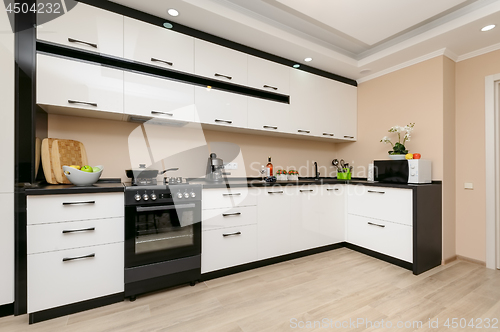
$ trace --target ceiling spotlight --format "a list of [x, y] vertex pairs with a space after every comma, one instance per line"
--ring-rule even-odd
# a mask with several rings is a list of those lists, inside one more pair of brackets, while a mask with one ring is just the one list
[[493, 24], [492, 25], [488, 25], [482, 28], [481, 31], [483, 31], [483, 32], [491, 30], [497, 26]]
[[172, 29], [173, 27], [173, 25], [171, 23], [167, 22], [166, 21], [163, 25], [164, 27], [168, 29]]
[[300, 66], [300, 64], [295, 64], [294, 63], [293, 68], [299, 68]]
[[308, 57], [304, 59], [304, 61], [309, 62], [313, 60], [311, 57]]
[[179, 12], [177, 10], [173, 9], [168, 9], [168, 14], [175, 17], [179, 15]]

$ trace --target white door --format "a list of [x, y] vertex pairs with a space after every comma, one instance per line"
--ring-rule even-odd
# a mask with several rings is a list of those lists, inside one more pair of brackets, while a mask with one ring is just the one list
[[254, 88], [266, 91], [287, 95], [289, 94], [290, 86], [290, 74], [291, 68], [283, 65], [260, 58], [254, 56], [248, 55], [248, 85]]
[[321, 200], [321, 191], [319, 186], [309, 185], [304, 186], [297, 186], [292, 189], [293, 193], [291, 198], [292, 202], [291, 207], [291, 235], [292, 251], [299, 251], [314, 248], [320, 246], [322, 236], [320, 233], [320, 229], [321, 215], [320, 210], [324, 207], [320, 206]]
[[321, 187], [321, 193], [319, 198], [321, 207], [320, 212], [320, 232], [321, 236], [318, 245], [325, 245], [343, 242], [345, 241], [345, 234], [346, 212], [345, 208], [346, 204], [346, 186], [342, 185], [325, 185]]

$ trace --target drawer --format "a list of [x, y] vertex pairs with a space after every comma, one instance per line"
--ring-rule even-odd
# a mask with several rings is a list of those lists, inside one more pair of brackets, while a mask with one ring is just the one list
[[413, 229], [411, 226], [393, 223], [392, 222], [376, 220], [364, 217], [349, 214], [347, 225], [347, 242], [387, 255], [412, 263], [413, 261]]
[[96, 194], [84, 194], [28, 196], [27, 201], [27, 225], [78, 220], [99, 219], [117, 217], [124, 217], [124, 193], [98, 193]]
[[366, 217], [395, 222], [412, 226], [413, 214], [413, 210], [412, 189], [404, 189], [380, 187], [362, 186], [349, 186], [348, 207], [348, 213]]
[[208, 272], [247, 263], [257, 260], [257, 225], [250, 225], [246, 226], [242, 226], [202, 232], [202, 273]]
[[257, 206], [247, 206], [245, 207], [227, 208], [215, 209], [203, 210], [203, 220], [202, 224], [203, 230], [207, 230], [224, 228], [238, 226], [256, 224], [257, 222]]
[[27, 253], [32, 254], [60, 250], [107, 244], [111, 243], [124, 242], [124, 217], [118, 217], [116, 218], [100, 219], [46, 224], [30, 225], [27, 228]]
[[[124, 292], [124, 244], [119, 243], [38, 254], [28, 255], [27, 261], [28, 283], [28, 313], [34, 312], [108, 295]], [[64, 259], [87, 256], [94, 255], [93, 257], [63, 261]]]
[[245, 206], [251, 206], [257, 204], [257, 199], [256, 190], [250, 189], [247, 187], [243, 187], [239, 188], [228, 188], [204, 189], [202, 196], [202, 209], [214, 209], [226, 207]]

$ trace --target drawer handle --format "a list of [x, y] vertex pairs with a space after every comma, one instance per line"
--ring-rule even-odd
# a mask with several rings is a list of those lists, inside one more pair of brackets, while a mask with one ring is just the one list
[[299, 129], [298, 132], [301, 133], [310, 133], [310, 130], [305, 130]]
[[98, 106], [97, 103], [88, 102], [72, 100], [68, 100], [68, 103], [73, 104], [82, 104], [96, 107]]
[[285, 192], [283, 191], [276, 191], [272, 192], [268, 192], [268, 194], [282, 194]]
[[353, 138], [355, 137], [351, 136], [344, 135], [344, 138], [355, 139]]
[[216, 72], [214, 76], [217, 77], [223, 77], [229, 79], [227, 80], [232, 80], [232, 77], [230, 76], [225, 75], [217, 73]]
[[62, 262], [63, 261], [64, 262], [76, 260], [82, 259], [93, 258], [96, 256], [94, 252], [93, 254], [91, 254], [83, 256], [75, 257], [71, 257], [63, 258]]
[[368, 222], [369, 225], [377, 226], [378, 227], [385, 228], [385, 225], [375, 224], [377, 223]]
[[174, 63], [163, 60], [155, 58], [151, 58], [151, 61], [154, 62], [158, 62], [166, 64], [170, 66], [173, 66], [173, 64]]
[[337, 191], [340, 189], [336, 188], [332, 189], [333, 188], [328, 188], [327, 191]]
[[328, 133], [324, 132], [323, 134], [324, 136], [328, 136], [332, 137], [335, 135], [332, 133]]
[[71, 38], [68, 38], [68, 41], [74, 43], [78, 43], [87, 45], [97, 49], [98, 47], [98, 45], [93, 43], [83, 41]]
[[301, 192], [311, 192], [315, 191], [311, 189], [309, 190], [298, 190]]
[[226, 196], [239, 196], [242, 194], [240, 193], [224, 193], [221, 195]]
[[82, 232], [91, 231], [95, 231], [95, 227], [91, 227], [91, 228], [82, 229], [72, 230], [63, 230], [62, 233], [64, 234], [71, 233]]
[[241, 235], [241, 232], [237, 231], [239, 232], [231, 233], [225, 233], [224, 232], [223, 237], [227, 237], [232, 236]]
[[230, 216], [237, 216], [242, 214], [239, 212], [235, 212], [237, 213], [232, 213], [222, 214], [223, 217]]
[[278, 128], [279, 127], [275, 126], [264, 125], [263, 128], [266, 129], [272, 129], [277, 130]]
[[168, 113], [166, 112], [154, 111], [155, 110], [151, 111], [151, 114], [155, 114], [164, 115], [173, 116], [173, 113]]
[[85, 201], [81, 202], [64, 202], [61, 204], [65, 206], [68, 205], [77, 205], [90, 204], [94, 204], [97, 202], [93, 201]]
[[279, 89], [276, 87], [274, 87], [269, 85], [265, 85], [262, 87], [272, 89], [276, 91], [277, 90]]
[[223, 123], [232, 124], [232, 120], [231, 120], [215, 119], [215, 122], [221, 122]]
[[379, 191], [368, 190], [369, 193], [372, 193], [385, 194], [385, 192]]

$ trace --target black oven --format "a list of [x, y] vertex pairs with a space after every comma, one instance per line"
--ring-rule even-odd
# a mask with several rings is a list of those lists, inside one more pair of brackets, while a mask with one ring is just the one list
[[136, 295], [184, 283], [189, 283], [193, 284], [200, 279], [201, 271], [201, 186], [184, 184], [167, 186], [163, 185], [142, 187], [127, 187], [125, 194], [125, 296], [134, 299]]

